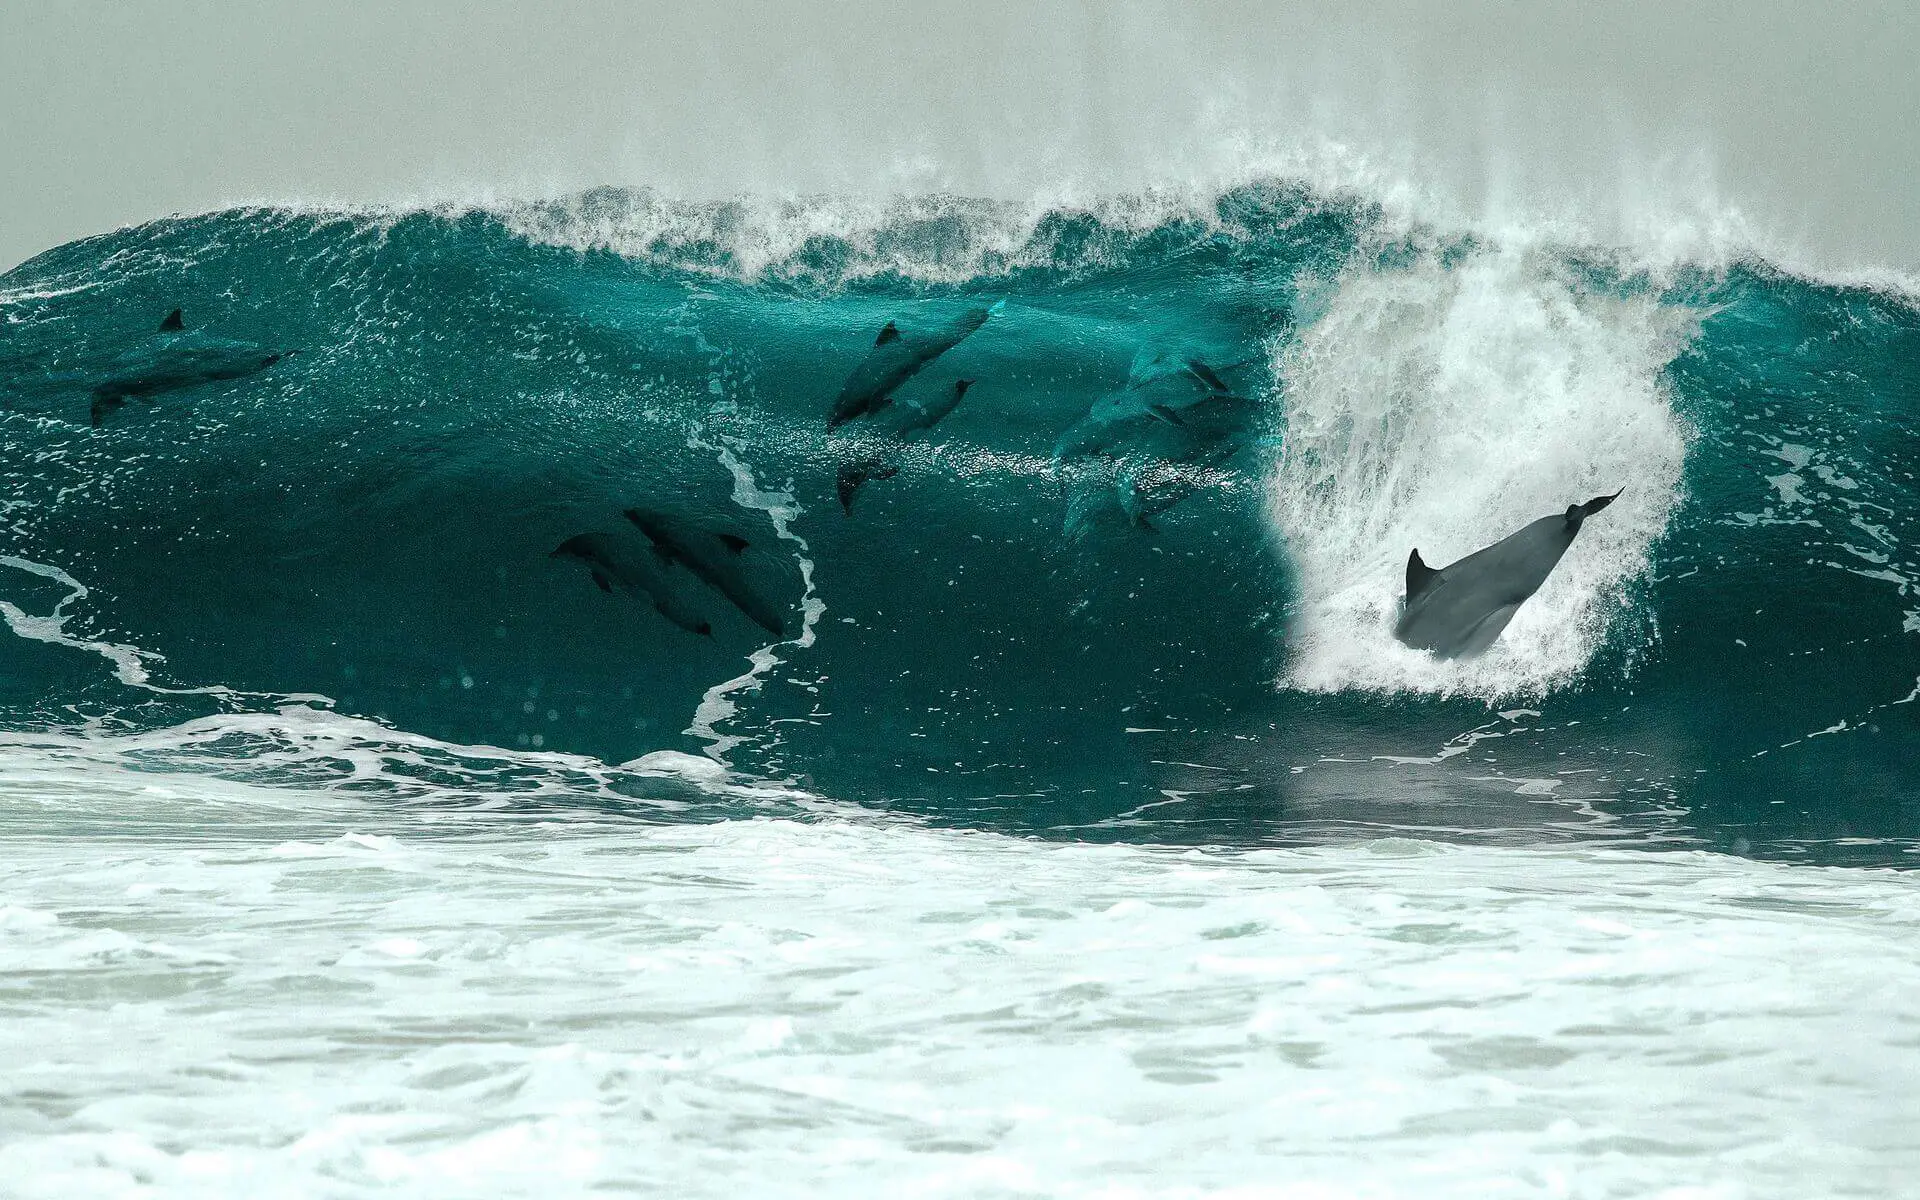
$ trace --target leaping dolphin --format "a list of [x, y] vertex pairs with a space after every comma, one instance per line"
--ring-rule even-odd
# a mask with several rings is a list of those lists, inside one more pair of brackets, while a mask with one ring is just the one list
[[91, 422], [97, 426], [132, 397], [146, 397], [208, 383], [246, 377], [270, 367], [293, 351], [269, 351], [255, 343], [214, 337], [185, 329], [182, 310], [176, 308], [163, 320], [153, 340], [117, 357], [108, 369], [108, 377], [92, 387]]
[[907, 400], [889, 406], [873, 418], [876, 433], [882, 433], [890, 440], [869, 454], [844, 462], [839, 469], [836, 484], [837, 494], [845, 512], [850, 515], [851, 504], [859, 488], [870, 479], [888, 479], [899, 471], [896, 445], [912, 441], [950, 414], [959, 404], [974, 381], [960, 378], [951, 391], [932, 401]]
[[550, 558], [571, 558], [585, 563], [594, 582], [603, 592], [613, 593], [616, 587], [636, 595], [643, 593], [650, 598], [656, 610], [680, 628], [702, 636], [711, 636], [711, 625], [679, 592], [665, 572], [666, 562], [652, 548], [636, 552], [605, 533], [589, 532], [570, 537], [549, 554]]
[[872, 348], [849, 376], [833, 406], [828, 425], [829, 431], [861, 415], [877, 412], [891, 401], [894, 392], [915, 374], [976, 331], [1001, 307], [1002, 301], [989, 308], [971, 308], [954, 321], [922, 332], [904, 332], [891, 320], [881, 329]]
[[741, 557], [749, 545], [746, 539], [733, 534], [712, 532], [686, 520], [650, 510], [629, 507], [623, 514], [646, 536], [663, 559], [684, 566], [775, 637], [785, 635], [785, 613], [753, 589], [743, 569]]
[[1620, 493], [1569, 506], [1565, 513], [1541, 518], [1497, 542], [1438, 570], [1427, 566], [1414, 548], [1407, 564], [1404, 607], [1393, 633], [1410, 648], [1429, 650], [1440, 659], [1473, 658], [1486, 650], [1498, 637], [1521, 605], [1539, 589], [1576, 537], [1585, 519], [1605, 509]]

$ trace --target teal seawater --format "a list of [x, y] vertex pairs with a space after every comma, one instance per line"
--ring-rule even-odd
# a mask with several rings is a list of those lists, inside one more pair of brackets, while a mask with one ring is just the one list
[[[937, 199], [881, 205], [698, 206], [620, 190], [495, 211], [350, 213], [247, 209], [153, 222], [55, 248], [0, 277], [0, 549], [10, 634], [0, 641], [0, 719], [13, 728], [155, 729], [216, 712], [319, 703], [450, 744], [537, 748], [621, 763], [658, 750], [716, 754], [742, 774], [964, 825], [1091, 839], [1252, 844], [1401, 829], [1462, 838], [1637, 838], [1837, 861], [1903, 861], [1920, 828], [1920, 310], [1908, 294], [1805, 279], [1756, 258], [1655, 269], [1585, 246], [1509, 247], [1393, 219], [1366, 199], [1272, 181], [1180, 204], [1148, 197], [1081, 210]], [[1276, 519], [1302, 437], [1297, 390], [1324, 376], [1329, 332], [1371, 286], [1379, 331], [1420, 326], [1434, 346], [1504, 302], [1500, 279], [1552, 293], [1538, 336], [1587, 314], [1671, 315], [1674, 334], [1645, 376], [1685, 443], [1677, 481], [1618, 478], [1660, 517], [1590, 624], [1576, 669], [1475, 676], [1455, 687], [1300, 674], [1316, 591], [1299, 549], [1313, 533]], [[622, 510], [637, 504], [738, 533], [751, 543], [744, 569], [792, 614], [778, 642], [709, 592], [712, 637], [691, 634], [548, 552], [581, 531], [623, 532]], [[833, 397], [885, 322], [936, 321], [996, 303], [993, 318], [902, 389], [902, 397], [976, 381], [964, 401], [842, 512], [834, 483], [858, 442], [825, 428]], [[1115, 436], [1160, 503], [1144, 526], [1129, 519], [1127, 481], [1094, 461], [1052, 461], [1060, 436], [1155, 357], [1210, 363], [1245, 400], [1203, 454], [1168, 463], [1165, 421], [1125, 421]], [[206, 336], [294, 354], [252, 375], [136, 397], [94, 426], [89, 391], [176, 307]], [[1417, 369], [1380, 420], [1403, 431], [1471, 420], [1424, 411]], [[1394, 486], [1328, 475], [1328, 494], [1394, 500]], [[1488, 465], [1528, 478], [1528, 466], [1487, 443]], [[1491, 433], [1526, 420], [1524, 405], [1486, 422]]]

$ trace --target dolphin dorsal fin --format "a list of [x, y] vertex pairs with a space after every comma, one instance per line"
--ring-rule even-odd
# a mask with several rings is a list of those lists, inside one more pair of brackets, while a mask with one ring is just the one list
[[955, 398], [956, 402], [965, 395], [966, 391], [973, 385], [975, 381], [971, 379], [957, 379], [955, 386]]
[[717, 535], [720, 541], [734, 554], [740, 554], [748, 547], [749, 543], [745, 538], [732, 534], [722, 533]]
[[1423, 591], [1440, 572], [1424, 563], [1416, 547], [1411, 553], [1407, 565], [1405, 591], [1406, 600], [1410, 602]]
[[169, 313], [160, 324], [158, 332], [175, 332], [184, 330], [183, 313], [182, 309], [176, 308]]
[[878, 334], [875, 345], [882, 346], [900, 340], [901, 336], [894, 322], [889, 321]]

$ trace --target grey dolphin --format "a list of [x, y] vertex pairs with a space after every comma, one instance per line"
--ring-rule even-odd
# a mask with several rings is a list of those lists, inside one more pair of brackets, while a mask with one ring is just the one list
[[961, 378], [950, 391], [941, 393], [939, 399], [927, 402], [908, 400], [890, 405], [874, 416], [873, 432], [890, 440], [867, 455], [844, 462], [837, 473], [836, 490], [844, 511], [850, 515], [851, 504], [859, 488], [869, 479], [890, 479], [899, 469], [897, 445], [912, 441], [950, 414], [959, 404], [974, 381]]
[[680, 628], [702, 636], [711, 636], [711, 625], [678, 591], [665, 572], [666, 563], [653, 549], [639, 550], [625, 546], [605, 533], [589, 532], [570, 537], [549, 554], [550, 558], [571, 558], [585, 563], [593, 580], [601, 590], [610, 594], [618, 587], [633, 594], [644, 593], [650, 598], [656, 610]]
[[1424, 564], [1416, 547], [1408, 560], [1404, 606], [1393, 633], [1411, 648], [1429, 650], [1441, 659], [1473, 658], [1486, 650], [1499, 636], [1520, 606], [1539, 589], [1576, 537], [1585, 519], [1605, 509], [1620, 493], [1616, 492], [1533, 522], [1501, 540], [1438, 570]]
[[164, 319], [152, 340], [117, 357], [109, 367], [107, 377], [92, 387], [91, 421], [97, 426], [131, 397], [147, 397], [213, 382], [247, 377], [270, 367], [293, 351], [269, 351], [256, 343], [215, 337], [185, 329], [182, 311], [176, 308]]
[[761, 595], [748, 582], [740, 557], [750, 544], [736, 534], [711, 532], [692, 522], [652, 510], [629, 508], [623, 514], [646, 536], [663, 559], [683, 565], [764, 629], [777, 636], [785, 635], [785, 613]]
[[957, 319], [923, 332], [905, 333], [891, 320], [881, 329], [872, 348], [851, 373], [835, 401], [828, 423], [829, 431], [861, 415], [877, 412], [889, 403], [894, 392], [920, 370], [975, 332], [1005, 301], [988, 308], [970, 308]]
[[[1184, 440], [1179, 433], [1190, 424], [1196, 408], [1208, 413], [1207, 424], [1220, 425], [1230, 412], [1239, 417], [1252, 407], [1252, 401], [1237, 395], [1212, 367], [1198, 357], [1184, 357], [1164, 350], [1140, 351], [1124, 386], [1097, 399], [1085, 416], [1062, 434], [1052, 450], [1055, 473], [1071, 458], [1113, 457], [1123, 443], [1155, 440], [1157, 435], [1169, 435], [1175, 446]], [[1224, 368], [1229, 370], [1252, 363], [1251, 358]]]

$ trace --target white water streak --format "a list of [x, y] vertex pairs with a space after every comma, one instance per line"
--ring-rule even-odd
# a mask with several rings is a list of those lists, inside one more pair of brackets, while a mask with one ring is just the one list
[[161, 694], [263, 697], [290, 703], [332, 705], [331, 699], [317, 694], [291, 694], [244, 692], [221, 685], [190, 687], [168, 687], [153, 683], [146, 663], [166, 661], [162, 655], [130, 645], [75, 637], [65, 631], [69, 605], [90, 595], [90, 588], [60, 568], [10, 555], [0, 555], [0, 565], [54, 580], [69, 590], [49, 615], [30, 614], [11, 602], [0, 600], [0, 615], [17, 636], [48, 644], [64, 646], [100, 655], [112, 664], [115, 676], [122, 684]]
[[[748, 656], [749, 670], [712, 686], [703, 695], [685, 732], [707, 742], [706, 754], [724, 765], [726, 753], [747, 740], [744, 736], [718, 732], [717, 726], [738, 714], [737, 693], [757, 693], [770, 672], [784, 661], [777, 651], [784, 645], [804, 649], [814, 645], [817, 624], [827, 611], [813, 584], [814, 563], [808, 555], [808, 543], [790, 527], [804, 511], [790, 491], [762, 488], [749, 465], [736, 452], [746, 449], [739, 439], [709, 432], [697, 427], [688, 433], [687, 446], [712, 453], [733, 479], [732, 501], [744, 510], [766, 515], [779, 539], [794, 543], [803, 586], [801, 600], [802, 628], [796, 637], [765, 645]], [[693, 321], [696, 297], [676, 311], [672, 329], [693, 341], [714, 362], [708, 380], [710, 392], [717, 398], [708, 408], [709, 416], [724, 417], [736, 414], [738, 406], [729, 389], [739, 384], [724, 369], [724, 352], [710, 342]]]

